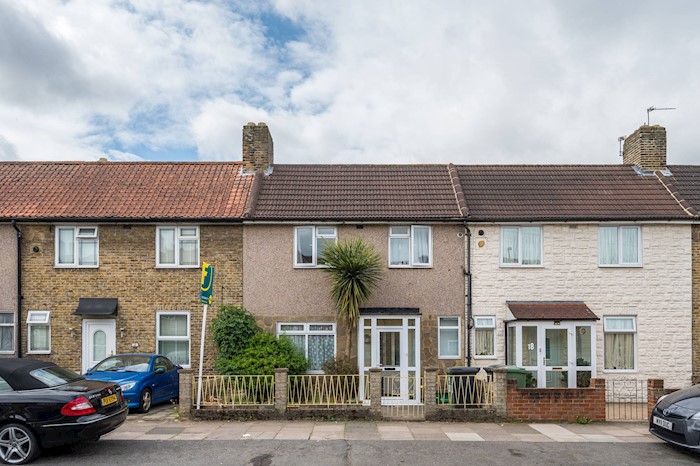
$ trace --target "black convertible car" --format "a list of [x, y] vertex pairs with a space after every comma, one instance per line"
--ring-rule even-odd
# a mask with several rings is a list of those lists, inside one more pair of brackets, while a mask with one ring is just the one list
[[128, 411], [120, 386], [114, 383], [83, 379], [80, 375], [51, 363], [29, 359], [0, 359], [0, 460], [6, 464], [25, 464], [38, 456], [42, 448], [97, 439], [102, 435], [115, 429], [125, 421]]

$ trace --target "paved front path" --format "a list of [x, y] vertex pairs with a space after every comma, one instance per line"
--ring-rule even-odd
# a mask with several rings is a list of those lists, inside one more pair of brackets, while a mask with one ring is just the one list
[[516, 442], [605, 442], [648, 443], [661, 442], [648, 433], [648, 424], [639, 422], [596, 423], [586, 425], [572, 424], [537, 423], [473, 423], [451, 422], [406, 422], [324, 421], [320, 422], [306, 421], [177, 421], [172, 407], [164, 406], [147, 415], [130, 415], [126, 423], [103, 439], [122, 440], [307, 440], [313, 441], [336, 440], [407, 440], [411, 441], [430, 440], [464, 442], [499, 441]]

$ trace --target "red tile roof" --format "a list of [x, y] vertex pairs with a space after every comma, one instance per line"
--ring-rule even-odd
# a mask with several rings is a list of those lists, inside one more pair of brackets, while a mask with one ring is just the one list
[[242, 216], [254, 176], [240, 176], [241, 162], [182, 162], [0, 162], [0, 219], [34, 220], [96, 220], [209, 219], [213, 220], [236, 219]]
[[251, 215], [253, 219], [302, 220], [385, 220], [398, 219], [431, 220], [460, 218], [460, 212], [447, 165], [275, 165], [272, 174], [262, 178], [255, 208]]
[[509, 302], [506, 303], [513, 316], [518, 320], [597, 320], [599, 319], [587, 306], [584, 302], [558, 302], [554, 301], [536, 302]]
[[472, 166], [457, 166], [470, 217], [474, 220], [496, 221], [581, 220], [648, 220], [689, 219], [689, 215], [682, 209], [655, 176], [639, 176], [631, 166], [619, 165], [476, 165]]

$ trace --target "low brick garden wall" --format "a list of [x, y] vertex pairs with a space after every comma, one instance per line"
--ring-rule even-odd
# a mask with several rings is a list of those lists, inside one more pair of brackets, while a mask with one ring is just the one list
[[572, 422], [583, 419], [590, 421], [606, 421], [605, 379], [591, 379], [591, 386], [587, 388], [577, 388], [573, 389], [565, 388], [517, 388], [515, 380], [507, 380], [507, 418], [526, 421], [549, 421]]

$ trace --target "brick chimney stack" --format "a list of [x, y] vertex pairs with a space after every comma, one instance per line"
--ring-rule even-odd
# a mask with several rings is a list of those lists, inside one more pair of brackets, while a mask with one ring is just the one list
[[652, 171], [666, 169], [666, 129], [658, 125], [643, 125], [624, 140], [623, 153], [623, 164], [634, 164], [646, 171]]
[[242, 140], [242, 149], [243, 173], [254, 173], [258, 171], [268, 172], [273, 167], [273, 140], [269, 130], [266, 124], [261, 122], [257, 124], [250, 122], [243, 127]]

